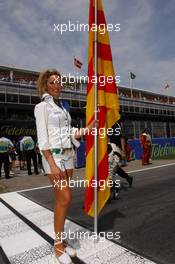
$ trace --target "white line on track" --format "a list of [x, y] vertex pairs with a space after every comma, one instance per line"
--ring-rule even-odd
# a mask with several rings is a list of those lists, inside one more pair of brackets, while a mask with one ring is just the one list
[[[136, 170], [126, 172], [130, 174], [131, 173], [139, 172], [144, 171], [145, 171], [149, 170], [154, 169], [165, 167], [175, 165], [175, 163], [168, 163], [170, 164], [161, 165], [147, 168]], [[12, 193], [28, 191], [37, 190], [41, 189], [50, 188], [52, 187], [52, 185], [48, 185], [48, 186], [39, 187], [27, 189], [19, 190], [20, 191], [9, 192]], [[80, 180], [76, 180], [74, 181], [78, 183]]]
[[48, 185], [48, 186], [39, 187], [27, 189], [16, 191], [10, 193], [16, 193], [21, 192], [35, 190], [48, 188], [53, 186], [52, 185]]
[[165, 167], [175, 165], [175, 163], [171, 163], [169, 164], [161, 165], [147, 168], [137, 170], [129, 171], [126, 173], [131, 173], [144, 171], [154, 169]]

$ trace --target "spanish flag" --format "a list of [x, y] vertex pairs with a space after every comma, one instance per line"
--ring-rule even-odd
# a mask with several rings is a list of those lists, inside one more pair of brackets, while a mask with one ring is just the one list
[[[102, 4], [102, 0], [97, 0], [97, 25], [95, 25], [95, 0], [90, 0], [89, 19], [89, 36], [88, 59], [88, 74], [86, 114], [86, 125], [88, 126], [94, 119], [95, 104], [94, 101], [95, 92], [97, 93], [98, 103], [98, 115], [97, 119], [99, 120], [98, 135], [98, 188], [98, 213], [99, 213], [107, 201], [110, 195], [110, 190], [108, 172], [108, 163], [107, 144], [108, 140], [106, 135], [107, 129], [112, 127], [120, 118], [119, 111], [119, 100], [117, 92], [114, 69], [112, 61], [112, 57], [109, 38]], [[94, 188], [97, 184], [94, 184], [94, 170], [95, 172], [94, 163], [94, 133], [86, 134], [86, 174], [85, 178], [86, 182], [85, 195], [85, 203], [84, 207], [87, 214], [94, 217]], [[95, 82], [94, 74], [95, 72], [94, 59], [97, 55], [97, 91], [95, 91], [94, 81]], [[97, 53], [96, 55], [94, 49], [95, 35], [95, 30], [97, 30]]]

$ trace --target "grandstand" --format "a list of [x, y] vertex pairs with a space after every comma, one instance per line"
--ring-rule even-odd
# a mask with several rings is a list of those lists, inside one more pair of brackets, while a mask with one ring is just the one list
[[[134, 88], [131, 90], [129, 87], [119, 86], [120, 104], [120, 108], [122, 119], [122, 124], [125, 135], [130, 139], [137, 138], [145, 127], [151, 128], [152, 133], [152, 137], [156, 138], [165, 137], [175, 137], [175, 122], [174, 118], [175, 114], [175, 97], [170, 96], [169, 98], [165, 95]], [[34, 118], [33, 113], [34, 107], [40, 100], [36, 90], [36, 82], [39, 72], [15, 68], [15, 67], [0, 66], [0, 127], [11, 137], [19, 136], [23, 129], [27, 130], [32, 135], [36, 134]], [[86, 84], [80, 82], [75, 85], [71, 83], [66, 82], [63, 87], [61, 94], [61, 99], [69, 105], [71, 114], [73, 120], [73, 124], [77, 126], [81, 125], [85, 125], [86, 92]]]

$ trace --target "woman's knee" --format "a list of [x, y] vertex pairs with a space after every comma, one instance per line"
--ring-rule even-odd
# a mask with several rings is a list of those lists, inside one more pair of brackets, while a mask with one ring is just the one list
[[72, 194], [70, 189], [68, 188], [64, 188], [66, 189], [61, 190], [57, 196], [56, 194], [55, 204], [59, 206], [66, 207], [68, 207], [70, 204], [72, 200]]

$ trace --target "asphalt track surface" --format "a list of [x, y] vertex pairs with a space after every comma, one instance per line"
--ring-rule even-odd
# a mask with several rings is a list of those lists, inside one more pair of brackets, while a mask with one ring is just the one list
[[[99, 227], [99, 231], [104, 231], [121, 232], [121, 239], [113, 242], [118, 243], [131, 250], [158, 263], [171, 264], [175, 263], [175, 165], [165, 167], [157, 168], [149, 170], [132, 173], [131, 174], [134, 178], [133, 189], [128, 189], [126, 184], [122, 184], [123, 187], [120, 192], [120, 196], [119, 200], [114, 200], [107, 204], [98, 218]], [[68, 213], [68, 218], [73, 221], [93, 231], [93, 219], [85, 214], [83, 210], [84, 189], [81, 188], [73, 189], [73, 200]], [[22, 192], [21, 194], [49, 209], [53, 210], [53, 200], [54, 200], [51, 188], [46, 188], [44, 189], [40, 189]]]

